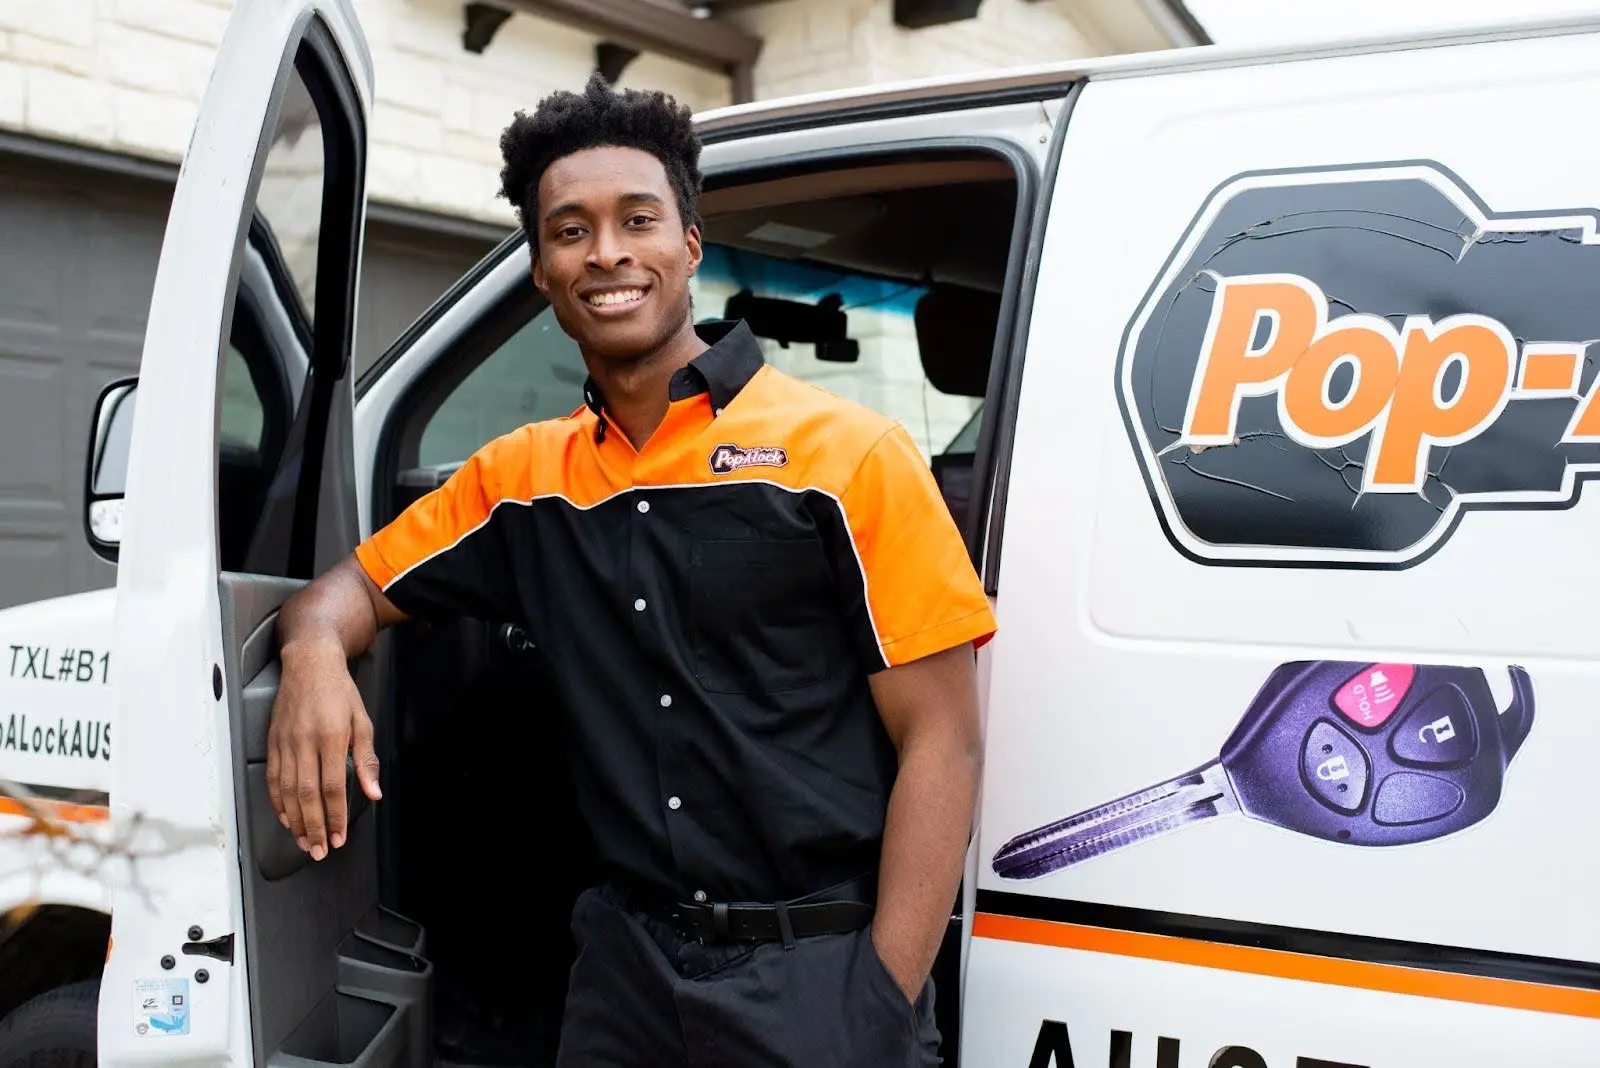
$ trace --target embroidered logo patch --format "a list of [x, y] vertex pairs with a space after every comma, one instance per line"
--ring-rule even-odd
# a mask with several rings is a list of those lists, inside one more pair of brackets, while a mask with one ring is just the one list
[[771, 446], [744, 448], [731, 444], [721, 444], [714, 449], [709, 458], [711, 470], [717, 474], [725, 474], [754, 466], [781, 467], [787, 464], [788, 457], [785, 449]]

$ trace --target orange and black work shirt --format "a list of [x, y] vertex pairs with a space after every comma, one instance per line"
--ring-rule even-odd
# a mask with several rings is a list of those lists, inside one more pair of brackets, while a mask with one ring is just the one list
[[361, 566], [403, 612], [421, 618], [463, 617], [523, 623], [550, 665], [565, 712], [571, 774], [607, 877], [674, 900], [786, 900], [876, 869], [896, 757], [868, 689], [869, 674], [992, 634], [996, 624], [969, 557], [926, 463], [902, 427], [882, 416], [765, 366], [755, 338], [742, 322], [699, 327], [710, 348], [673, 376], [665, 419], [639, 452], [608, 416], [592, 380], [583, 406], [567, 417], [527, 425], [485, 445], [439, 489], [422, 498], [356, 550]]

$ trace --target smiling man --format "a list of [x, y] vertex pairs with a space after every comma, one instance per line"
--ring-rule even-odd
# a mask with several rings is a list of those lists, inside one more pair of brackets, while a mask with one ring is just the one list
[[353, 748], [363, 789], [379, 798], [371, 726], [345, 666], [384, 627], [408, 618], [520, 620], [549, 659], [563, 701], [574, 786], [602, 863], [603, 882], [580, 896], [571, 919], [576, 943], [558, 1065], [885, 1067], [937, 1063], [931, 970], [956, 895], [972, 821], [980, 754], [973, 648], [995, 630], [989, 605], [926, 464], [903, 427], [766, 366], [754, 335], [740, 322], [694, 326], [688, 282], [701, 260], [699, 145], [687, 111], [659, 94], [617, 93], [595, 78], [581, 94], [557, 93], [505, 130], [502, 192], [517, 208], [528, 238], [533, 280], [589, 368], [584, 404], [567, 417], [526, 426], [485, 445], [443, 487], [419, 501], [286, 605], [279, 622], [284, 674], [270, 729], [268, 782], [283, 821], [317, 860], [344, 842], [344, 755]]

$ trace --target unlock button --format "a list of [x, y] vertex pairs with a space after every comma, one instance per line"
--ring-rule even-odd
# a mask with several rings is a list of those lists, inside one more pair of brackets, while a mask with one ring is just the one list
[[1305, 738], [1302, 757], [1302, 779], [1318, 799], [1337, 812], [1352, 813], [1358, 811], [1364, 803], [1369, 775], [1367, 756], [1357, 742], [1328, 720], [1318, 720]]
[[1476, 721], [1466, 698], [1456, 687], [1448, 685], [1427, 694], [1395, 730], [1390, 741], [1391, 752], [1398, 761], [1415, 766], [1428, 767], [1446, 767], [1471, 762], [1477, 751]]

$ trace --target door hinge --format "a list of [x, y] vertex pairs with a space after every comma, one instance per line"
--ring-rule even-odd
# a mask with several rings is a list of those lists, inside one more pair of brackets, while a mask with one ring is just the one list
[[182, 947], [182, 953], [186, 955], [206, 956], [233, 964], [233, 956], [234, 934], [228, 934], [202, 942], [185, 942]]

